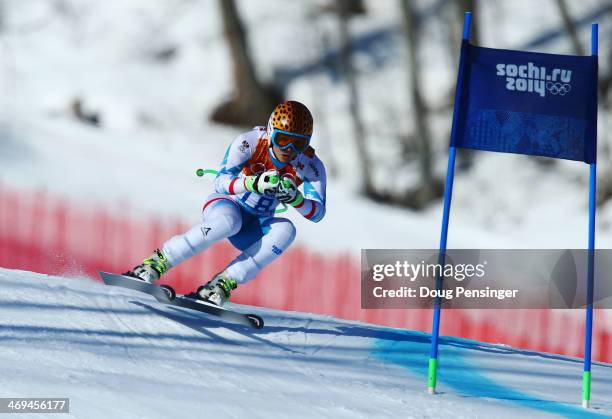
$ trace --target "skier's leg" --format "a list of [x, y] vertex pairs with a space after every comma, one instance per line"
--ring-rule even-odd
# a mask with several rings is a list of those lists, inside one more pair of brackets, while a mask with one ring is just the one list
[[296, 230], [292, 222], [288, 219], [275, 217], [267, 220], [262, 223], [263, 236], [257, 241], [244, 250], [240, 255], [229, 264], [225, 271], [230, 277], [235, 279], [238, 284], [243, 284], [253, 279], [258, 272], [277, 258], [289, 247], [294, 240], [296, 235]]
[[184, 261], [205, 250], [213, 244], [223, 239], [238, 233], [242, 226], [242, 216], [238, 204], [221, 194], [212, 194], [207, 200], [202, 215], [202, 223], [193, 227], [186, 232], [182, 234], [174, 236], [164, 243], [162, 250], [168, 259], [171, 266], [175, 266]]
[[[205, 285], [199, 288], [191, 297], [204, 299], [219, 305], [223, 304], [230, 298], [230, 292], [240, 284], [243, 284], [254, 278], [257, 272], [280, 256], [284, 250], [288, 248], [295, 238], [296, 230], [292, 222], [283, 218], [267, 218], [260, 225], [256, 219], [257, 226], [247, 225], [240, 233], [241, 238], [231, 237], [233, 244], [239, 241], [252, 243], [232, 262], [225, 270], [217, 275]], [[250, 241], [246, 235], [252, 235]]]
[[202, 222], [182, 234], [174, 236], [163, 244], [162, 249], [158, 249], [149, 257], [127, 274], [149, 282], [153, 282], [170, 269], [209, 247], [216, 242], [237, 233], [242, 228], [242, 216], [238, 205], [226, 195], [214, 193], [207, 198], [202, 214]]

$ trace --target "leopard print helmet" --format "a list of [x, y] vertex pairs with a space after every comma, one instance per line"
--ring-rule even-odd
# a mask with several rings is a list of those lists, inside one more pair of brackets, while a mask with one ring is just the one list
[[313, 131], [313, 118], [308, 108], [302, 103], [295, 101], [286, 101], [276, 106], [269, 119], [268, 126], [268, 133], [271, 133], [273, 129], [277, 129], [301, 135], [311, 136]]

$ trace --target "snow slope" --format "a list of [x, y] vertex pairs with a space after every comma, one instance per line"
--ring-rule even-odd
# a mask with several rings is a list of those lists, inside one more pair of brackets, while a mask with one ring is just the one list
[[457, 339], [442, 339], [439, 396], [428, 396], [424, 390], [429, 338], [426, 334], [384, 328], [318, 316], [250, 308], [265, 317], [267, 325], [260, 332], [221, 322], [207, 316], [160, 304], [148, 296], [120, 288], [110, 287], [86, 278], [64, 278], [0, 269], [0, 366], [0, 397], [70, 397], [72, 418], [245, 418], [318, 418], [541, 417], [605, 417], [612, 414], [612, 365], [595, 364], [593, 368], [593, 409], [588, 413], [578, 406], [581, 371], [579, 360]]
[[[107, 206], [127, 203], [144, 212], [177, 216], [196, 224], [202, 203], [213, 183], [195, 177], [196, 168], [217, 168], [229, 141], [241, 130], [211, 123], [207, 115], [232, 91], [231, 66], [216, 1], [161, 1], [134, 0], [111, 5], [93, 0], [52, 2], [35, 0], [24, 2], [4, 2], [2, 30], [0, 36], [0, 147], [0, 180], [16, 187], [46, 189], [79, 202]], [[313, 18], [319, 2], [288, 2], [280, 0], [241, 1], [239, 5], [259, 73], [268, 81], [280, 70], [294, 69], [304, 72], [287, 85], [287, 96], [310, 104], [317, 123], [312, 143], [327, 165], [336, 169], [329, 182], [327, 218], [315, 226], [289, 211], [298, 228], [298, 242], [327, 250], [350, 250], [357, 254], [360, 248], [437, 248], [442, 210], [441, 199], [423, 213], [394, 208], [367, 200], [357, 193], [360, 178], [345, 83], [322, 70], [311, 74], [303, 70], [337, 50], [337, 26], [333, 18]], [[521, 156], [482, 153], [472, 172], [457, 172], [448, 247], [502, 248], [541, 247], [580, 248], [587, 244], [587, 170], [584, 164], [564, 162], [548, 167]], [[398, 4], [391, 2], [368, 1], [369, 17], [353, 21], [352, 31], [357, 43], [380, 30], [396, 34], [356, 55], [364, 118], [373, 157], [389, 164], [383, 178], [402, 189], [414, 180], [416, 169], [400, 162], [395, 136], [409, 132], [413, 123], [407, 99], [406, 48], [397, 28], [402, 26]], [[506, 48], [519, 48], [545, 31], [560, 29], [560, 19], [551, 1], [534, 8], [530, 0], [483, 3], [477, 17], [482, 23], [484, 45]], [[433, 19], [424, 22], [428, 42], [420, 55], [427, 67], [422, 84], [433, 107], [441, 106], [455, 81], [456, 60], [446, 54], [449, 30]], [[445, 176], [450, 112], [443, 112], [431, 123], [435, 131], [436, 171], [440, 177]], [[102, 129], [91, 128], [71, 119], [66, 108], [76, 96], [83, 97], [85, 109], [102, 112]], [[605, 205], [597, 215], [598, 248], [612, 247], [612, 205]], [[601, 7], [596, 0], [587, 0], [570, 5], [577, 17]], [[560, 36], [539, 47], [545, 51], [568, 52], [568, 40]], [[601, 55], [607, 57], [609, 26], [610, 16], [601, 21]], [[157, 51], [176, 46], [177, 57], [164, 63], [151, 58]], [[600, 113], [602, 149], [608, 140], [607, 114]], [[418, 3], [422, 13], [445, 2], [428, 0]], [[610, 154], [601, 149], [600, 175], [604, 174]], [[579, 34], [586, 44], [590, 28], [581, 25]], [[452, 7], [443, 6], [444, 13], [452, 13]], [[602, 70], [609, 64], [601, 59]]]

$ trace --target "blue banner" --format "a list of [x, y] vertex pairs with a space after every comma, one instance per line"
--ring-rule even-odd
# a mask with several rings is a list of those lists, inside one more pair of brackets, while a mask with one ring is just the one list
[[462, 87], [456, 119], [456, 130], [451, 138], [451, 146], [491, 151], [524, 154], [596, 163], [597, 87], [597, 57], [560, 55], [495, 49], [473, 46], [464, 40], [462, 46], [462, 57], [459, 78]]

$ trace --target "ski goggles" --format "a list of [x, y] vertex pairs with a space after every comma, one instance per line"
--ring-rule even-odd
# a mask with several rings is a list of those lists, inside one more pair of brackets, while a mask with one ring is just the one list
[[304, 152], [308, 146], [310, 141], [310, 136], [299, 134], [289, 132], [277, 129], [273, 129], [271, 136], [271, 141], [273, 145], [283, 150], [287, 149], [291, 147], [298, 153]]

